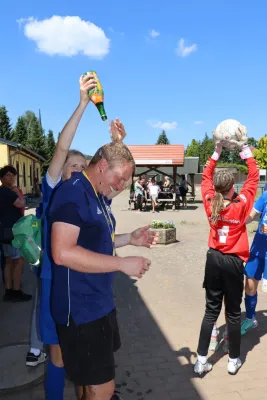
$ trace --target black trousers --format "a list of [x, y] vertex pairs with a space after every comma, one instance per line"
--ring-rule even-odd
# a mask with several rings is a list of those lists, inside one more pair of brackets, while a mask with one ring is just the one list
[[240, 354], [241, 334], [240, 330], [241, 314], [241, 308], [243, 289], [243, 283], [244, 263], [237, 255], [224, 254], [213, 249], [208, 249], [207, 258], [205, 270], [204, 287], [206, 291], [206, 309], [201, 328], [198, 347], [198, 354], [203, 356], [207, 355], [213, 327], [218, 318], [222, 307], [223, 299], [225, 296], [225, 306], [228, 326], [229, 348], [229, 358], [238, 358]]
[[141, 210], [142, 208], [143, 201], [144, 197], [140, 194], [138, 194], [136, 200], [136, 208], [137, 210]]

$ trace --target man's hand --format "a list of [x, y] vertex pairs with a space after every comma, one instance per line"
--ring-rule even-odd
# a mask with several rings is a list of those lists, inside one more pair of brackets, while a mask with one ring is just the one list
[[146, 226], [133, 231], [130, 235], [130, 237], [129, 244], [135, 246], [140, 246], [150, 248], [157, 243], [158, 239], [158, 233], [153, 232], [149, 231], [150, 227], [151, 226]]
[[115, 120], [116, 121], [111, 121], [110, 126], [110, 135], [112, 139], [112, 141], [122, 142], [125, 137], [126, 137], [126, 134], [124, 126], [117, 117]]
[[88, 94], [90, 90], [95, 88], [96, 86], [96, 82], [92, 73], [87, 73], [89, 74], [83, 75], [81, 76], [79, 81], [80, 87], [80, 103], [84, 105], [86, 105], [89, 103], [90, 99], [88, 95]]
[[126, 257], [121, 260], [121, 264], [120, 271], [124, 273], [129, 276], [132, 276], [140, 278], [148, 271], [151, 264], [151, 261], [143, 257]]

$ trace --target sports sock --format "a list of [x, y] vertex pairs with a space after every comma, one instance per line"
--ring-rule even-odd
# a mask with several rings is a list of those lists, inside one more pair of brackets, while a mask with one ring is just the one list
[[255, 317], [255, 313], [257, 302], [257, 291], [256, 294], [251, 296], [247, 294], [245, 294], [245, 301], [246, 313], [246, 317], [249, 319], [254, 319]]
[[65, 376], [66, 372], [64, 367], [58, 367], [56, 366], [49, 360], [47, 368], [47, 373], [45, 383], [45, 388], [46, 400], [64, 400], [64, 396]]

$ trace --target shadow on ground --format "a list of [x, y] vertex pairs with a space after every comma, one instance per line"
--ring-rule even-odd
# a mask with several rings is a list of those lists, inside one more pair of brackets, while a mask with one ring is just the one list
[[118, 389], [122, 392], [123, 398], [141, 400], [145, 399], [162, 400], [174, 399], [195, 400], [204, 399], [197, 390], [191, 380], [194, 377], [191, 358], [197, 354], [191, 352], [189, 348], [183, 348], [177, 354], [173, 351], [160, 329], [156, 321], [141, 297], [135, 284], [135, 280], [131, 279], [121, 273], [116, 279], [115, 288], [115, 293], [118, 316], [122, 340], [122, 347], [116, 356], [116, 360], [118, 365], [116, 381]]

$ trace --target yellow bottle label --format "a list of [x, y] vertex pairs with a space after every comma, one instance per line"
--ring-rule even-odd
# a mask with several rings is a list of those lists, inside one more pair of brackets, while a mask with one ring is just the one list
[[94, 71], [90, 71], [90, 73], [92, 73], [96, 82], [96, 86], [95, 88], [90, 90], [89, 92], [89, 96], [90, 98], [93, 102], [95, 104], [102, 102], [104, 102], [104, 93], [103, 89], [96, 72]]

